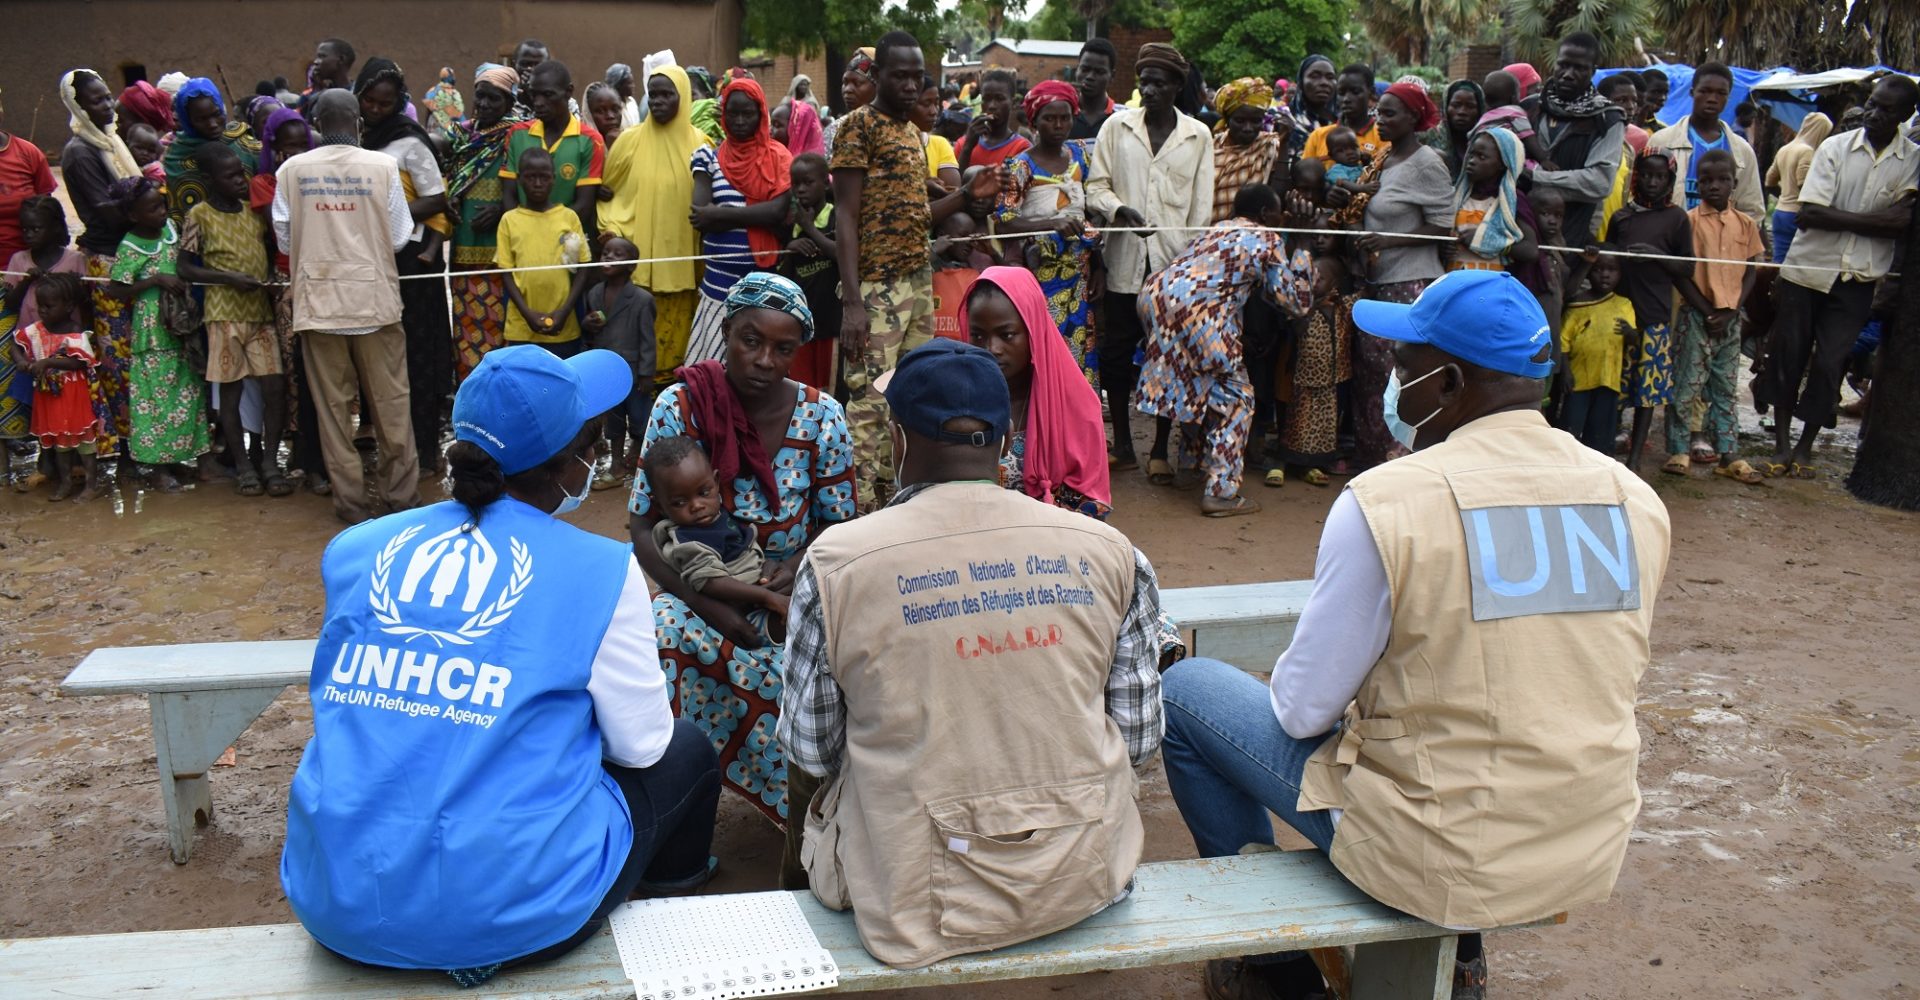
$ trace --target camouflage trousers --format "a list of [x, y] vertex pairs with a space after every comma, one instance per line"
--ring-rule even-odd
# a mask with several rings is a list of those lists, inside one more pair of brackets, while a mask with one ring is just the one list
[[865, 353], [858, 359], [845, 362], [844, 385], [849, 397], [845, 410], [852, 442], [858, 510], [863, 514], [882, 507], [892, 495], [894, 470], [886, 400], [872, 384], [883, 374], [892, 369], [903, 352], [922, 346], [932, 338], [933, 300], [931, 269], [889, 281], [860, 282], [860, 291], [871, 327]]

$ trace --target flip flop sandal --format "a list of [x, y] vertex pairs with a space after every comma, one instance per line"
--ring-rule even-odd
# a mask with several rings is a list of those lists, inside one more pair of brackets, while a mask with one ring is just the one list
[[1205, 516], [1211, 518], [1221, 518], [1253, 514], [1259, 512], [1261, 505], [1242, 495], [1233, 498], [1234, 502], [1232, 506], [1217, 510], [1202, 510]]
[[1749, 463], [1744, 460], [1738, 460], [1726, 466], [1715, 466], [1714, 475], [1732, 479], [1740, 483], [1748, 485], [1758, 485], [1763, 483], [1765, 477]]
[[1686, 454], [1677, 454], [1670, 457], [1660, 470], [1664, 473], [1682, 476], [1688, 475], [1691, 465], [1691, 459]]
[[596, 491], [603, 491], [622, 485], [622, 478], [609, 469], [597, 473], [593, 480], [591, 490]]
[[279, 498], [289, 496], [295, 491], [295, 487], [285, 474], [281, 472], [275, 472], [265, 477], [265, 489], [268, 496]]
[[1752, 464], [1763, 477], [1770, 478], [1778, 478], [1786, 476], [1789, 470], [1787, 465], [1764, 460]]
[[1791, 474], [1793, 478], [1805, 480], [1817, 479], [1818, 471], [1816, 467], [1795, 462], [1791, 465]]
[[262, 479], [256, 471], [249, 469], [238, 474], [235, 478], [235, 494], [245, 497], [257, 497], [263, 495], [265, 491]]
[[1174, 485], [1175, 477], [1175, 469], [1167, 459], [1149, 459], [1148, 467], [1148, 478], [1150, 483], [1161, 486]]
[[1274, 468], [1267, 471], [1263, 480], [1266, 487], [1279, 488], [1284, 487], [1286, 480], [1284, 468]]
[[1325, 471], [1317, 469], [1309, 469], [1302, 478], [1310, 485], [1323, 488], [1330, 486], [1330, 477]]

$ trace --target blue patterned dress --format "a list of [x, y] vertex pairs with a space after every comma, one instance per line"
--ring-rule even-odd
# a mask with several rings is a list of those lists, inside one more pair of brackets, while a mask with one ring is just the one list
[[[675, 692], [675, 713], [694, 722], [711, 740], [719, 756], [724, 780], [778, 824], [787, 821], [787, 771], [783, 753], [774, 738], [782, 686], [784, 647], [777, 643], [744, 650], [695, 615], [681, 598], [663, 591], [653, 599], [660, 663]], [[855, 517], [851, 440], [840, 403], [812, 388], [790, 383], [796, 390], [796, 403], [783, 443], [772, 461], [779, 491], [776, 505], [751, 475], [735, 479], [725, 501], [730, 515], [753, 526], [768, 563], [796, 559], [820, 528]], [[692, 421], [684, 383], [665, 389], [656, 400], [644, 435], [643, 452], [660, 439], [681, 434], [702, 441], [701, 431]], [[635, 515], [648, 513], [652, 502], [645, 475], [635, 477], [628, 510]], [[764, 611], [748, 616], [764, 631]]]

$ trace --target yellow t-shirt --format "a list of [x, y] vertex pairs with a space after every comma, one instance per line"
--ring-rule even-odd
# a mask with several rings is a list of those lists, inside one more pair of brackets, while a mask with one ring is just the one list
[[[497, 229], [496, 266], [503, 268], [528, 267], [578, 262], [587, 258], [585, 237], [580, 220], [570, 207], [552, 204], [542, 213], [520, 206], [502, 216]], [[519, 272], [511, 276], [530, 308], [544, 312], [556, 310], [566, 302], [575, 271], [554, 269]], [[571, 310], [557, 329], [549, 333], [536, 333], [520, 310], [508, 302], [504, 338], [510, 342], [556, 343], [577, 339], [582, 332]]]
[[[1328, 160], [1326, 137], [1339, 123], [1314, 128], [1310, 134], [1302, 150], [1301, 156]], [[1371, 124], [1365, 132], [1357, 133], [1358, 146], [1364, 161], [1370, 161], [1382, 144], [1377, 128], [1377, 123]]]
[[1566, 308], [1562, 326], [1562, 346], [1573, 381], [1572, 391], [1582, 391], [1604, 387], [1618, 392], [1621, 388], [1624, 362], [1624, 337], [1617, 328], [1618, 321], [1624, 320], [1631, 329], [1637, 327], [1632, 305], [1625, 296], [1616, 293], [1599, 300], [1569, 303]]
[[928, 178], [937, 180], [941, 167], [950, 167], [958, 171], [959, 167], [956, 153], [950, 141], [939, 135], [927, 134], [923, 136], [928, 168]]

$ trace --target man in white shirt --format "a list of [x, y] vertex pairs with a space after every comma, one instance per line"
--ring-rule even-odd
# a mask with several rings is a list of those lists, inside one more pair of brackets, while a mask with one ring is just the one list
[[1087, 207], [1119, 228], [1170, 227], [1151, 234], [1109, 232], [1103, 250], [1107, 273], [1105, 303], [1098, 335], [1099, 374], [1113, 424], [1112, 466], [1126, 469], [1136, 464], [1128, 411], [1141, 368], [1133, 360], [1145, 335], [1137, 310], [1137, 299], [1147, 275], [1167, 267], [1210, 221], [1214, 183], [1213, 146], [1208, 127], [1174, 107], [1190, 69], [1185, 59], [1170, 44], [1150, 43], [1140, 48], [1135, 67], [1142, 107], [1137, 111], [1120, 109], [1101, 126], [1091, 159], [1087, 189]]
[[[1904, 232], [1914, 211], [1920, 147], [1899, 132], [1920, 101], [1920, 86], [1900, 74], [1889, 74], [1877, 83], [1870, 95], [1863, 128], [1827, 138], [1816, 150], [1803, 187], [1796, 234], [1786, 256], [1778, 288], [1778, 310], [1769, 345], [1770, 404], [1775, 408], [1776, 449], [1765, 472], [1813, 478], [1811, 449], [1820, 429], [1833, 426], [1846, 357], [1870, 315], [1874, 284], [1892, 269], [1896, 239]], [[1801, 438], [1790, 447], [1793, 417], [1802, 421]]]
[[279, 247], [290, 256], [293, 330], [300, 338], [337, 517], [351, 525], [371, 518], [361, 457], [354, 443], [352, 403], [360, 395], [377, 440], [379, 460], [373, 493], [378, 500], [395, 511], [418, 507], [418, 460], [412, 425], [406, 348], [395, 254], [409, 243], [415, 226], [393, 158], [360, 149], [360, 104], [351, 93], [337, 88], [317, 95], [312, 102], [312, 122], [321, 139], [317, 149], [291, 157], [278, 168], [271, 218]]

